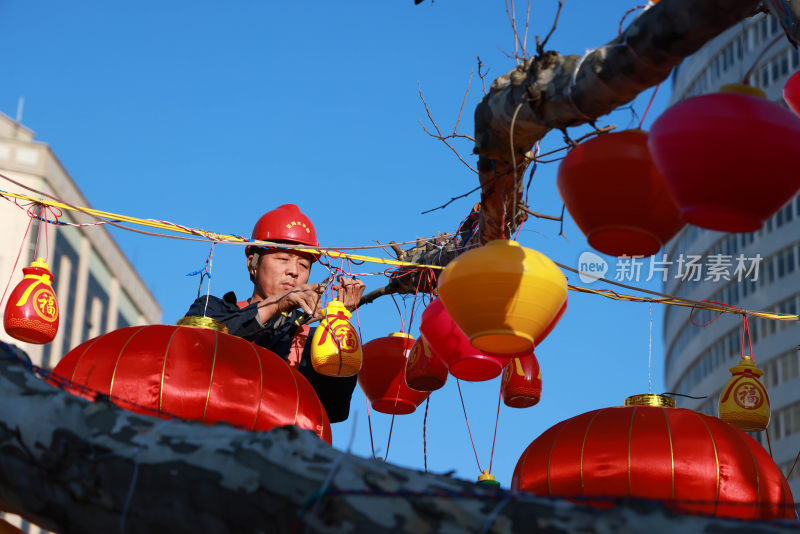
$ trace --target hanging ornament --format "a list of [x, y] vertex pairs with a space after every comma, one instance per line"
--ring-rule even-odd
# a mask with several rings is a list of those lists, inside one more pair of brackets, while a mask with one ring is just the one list
[[340, 300], [334, 299], [322, 310], [323, 317], [312, 338], [311, 355], [311, 361], [314, 369], [321, 374], [334, 377], [348, 377], [357, 374], [361, 368], [362, 362], [362, 353], [361, 344], [358, 334], [349, 321], [351, 314]]
[[6, 331], [11, 337], [27, 343], [43, 344], [51, 342], [57, 333], [59, 322], [59, 312], [57, 299], [52, 287], [53, 276], [47, 264], [42, 258], [38, 258], [28, 266], [23, 268], [24, 276], [11, 293], [4, 314], [4, 326]]
[[515, 358], [505, 367], [502, 378], [503, 400], [507, 406], [515, 408], [525, 408], [533, 406], [539, 402], [542, 389], [542, 379], [540, 367], [535, 354]]
[[647, 133], [641, 130], [628, 130], [601, 135], [579, 144], [571, 150], [559, 165], [557, 187], [567, 209], [594, 249], [613, 256], [651, 256], [657, 252], [685, 225], [654, 164], [647, 146]]
[[718, 412], [721, 419], [746, 432], [759, 432], [766, 429], [770, 420], [770, 403], [766, 389], [759, 379], [764, 373], [755, 364], [749, 356], [744, 356], [739, 363], [730, 369], [732, 376], [723, 389], [719, 399]]
[[543, 254], [520, 246], [516, 241], [494, 240], [481, 247], [473, 249], [457, 257], [447, 265], [438, 282], [439, 297], [454, 320], [475, 348], [488, 353], [514, 355], [529, 353], [533, 350], [535, 341], [550, 325], [567, 298], [566, 278], [557, 266]]
[[225, 326], [208, 317], [187, 317], [180, 320], [180, 325], [153, 325], [122, 328], [84, 342], [66, 354], [54, 369], [52, 381], [80, 396], [92, 399], [99, 393], [108, 395], [112, 402], [125, 409], [155, 417], [166, 418], [176, 417], [211, 424], [221, 421], [249, 430], [266, 431], [278, 426], [293, 425], [314, 431], [324, 441], [331, 443], [330, 424], [324, 408], [308, 380], [275, 353], [235, 336], [229, 335]]
[[783, 98], [789, 108], [797, 114], [800, 115], [800, 71], [793, 74], [787, 81], [783, 88], [782, 93]]
[[433, 353], [448, 367], [450, 374], [459, 379], [469, 381], [483, 381], [493, 379], [499, 375], [509, 360], [509, 356], [489, 354], [476, 349], [450, 316], [441, 300], [437, 298], [427, 306], [422, 315], [420, 326], [420, 332], [427, 342]]
[[361, 370], [358, 374], [358, 382], [373, 409], [382, 413], [400, 415], [410, 414], [428, 397], [429, 393], [413, 390], [406, 385], [405, 373], [408, 355], [414, 343], [413, 337], [403, 332], [396, 332], [388, 336], [375, 339], [370, 341], [363, 346], [363, 365]]
[[499, 488], [500, 484], [491, 473], [487, 470], [482, 470], [482, 474], [478, 478], [478, 485], [491, 488]]
[[421, 334], [414, 344], [409, 355], [406, 367], [405, 376], [406, 384], [413, 390], [431, 392], [440, 389], [446, 382], [448, 374], [448, 368], [441, 358], [433, 354], [428, 344]]
[[708, 229], [729, 232], [756, 232], [767, 219], [785, 204], [800, 189], [800, 173], [797, 168], [797, 148], [800, 144], [800, 117], [777, 104], [763, 98], [764, 93], [756, 88], [740, 85], [723, 86], [722, 92], [689, 98], [671, 107], [653, 123], [648, 142], [654, 161], [671, 195], [678, 205], [684, 221]]
[[580, 503], [609, 508], [617, 499], [633, 498], [659, 501], [666, 507], [680, 513], [691, 513], [751, 520], [795, 519], [794, 500], [786, 478], [765, 449], [747, 434], [720, 419], [691, 410], [674, 408], [674, 399], [659, 395], [638, 395], [627, 399], [624, 407], [613, 407], [592, 411], [558, 423], [533, 441], [522, 454], [514, 470], [511, 489], [533, 493], [542, 497], [550, 496], [579, 499]]

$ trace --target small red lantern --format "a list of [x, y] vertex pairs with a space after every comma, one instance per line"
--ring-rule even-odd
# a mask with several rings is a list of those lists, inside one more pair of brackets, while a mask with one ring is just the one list
[[653, 124], [648, 143], [656, 165], [670, 193], [680, 207], [681, 216], [686, 222], [709, 229], [728, 232], [751, 232], [759, 229], [764, 221], [784, 205], [800, 189], [800, 173], [797, 168], [797, 149], [800, 144], [800, 117], [773, 102], [752, 95], [760, 90], [744, 86], [725, 86], [724, 91], [747, 90], [747, 95], [728, 92], [697, 96], [685, 100], [668, 109]]
[[405, 373], [408, 355], [414, 343], [414, 339], [408, 333], [396, 332], [388, 336], [375, 339], [362, 346], [362, 367], [358, 375], [358, 382], [374, 410], [387, 414], [402, 415], [413, 413], [418, 405], [428, 397], [428, 392], [415, 391], [406, 385]]
[[614, 506], [613, 499], [631, 497], [661, 501], [665, 506], [682, 513], [695, 513], [742, 519], [794, 519], [793, 497], [786, 479], [762, 446], [742, 431], [720, 419], [689, 410], [673, 408], [674, 399], [657, 395], [637, 395], [626, 400], [626, 406], [595, 410], [558, 423], [532, 442], [517, 462], [512, 481], [512, 490], [531, 492], [541, 496], [572, 498], [600, 507]]
[[206, 327], [156, 325], [122, 328], [84, 342], [66, 354], [53, 370], [58, 385], [64, 386], [63, 379], [72, 393], [91, 399], [98, 393], [106, 394], [120, 407], [139, 413], [164, 418], [172, 416], [211, 424], [222, 421], [253, 431], [266, 431], [277, 426], [293, 425], [312, 430], [330, 445], [331, 431], [327, 415], [312, 386], [302, 375], [274, 353], [238, 337], [224, 333], [225, 327], [211, 318], [183, 318], [182, 323]]
[[440, 358], [448, 367], [450, 374], [459, 379], [469, 381], [483, 381], [492, 379], [500, 374], [512, 355], [492, 355], [481, 351], [473, 347], [467, 337], [459, 328], [448, 313], [440, 299], [437, 298], [427, 306], [422, 315], [420, 326], [420, 332], [425, 338], [434, 354]]
[[782, 92], [784, 101], [785, 101], [789, 108], [797, 114], [800, 115], [800, 71], [793, 74], [787, 81]]
[[47, 264], [42, 258], [38, 258], [28, 266], [23, 268], [24, 277], [13, 290], [8, 300], [4, 315], [4, 326], [7, 333], [12, 337], [21, 341], [36, 344], [43, 344], [51, 342], [57, 333], [59, 322], [59, 310], [56, 296], [52, 287], [53, 276]]
[[504, 368], [502, 380], [502, 386], [504, 405], [515, 408], [526, 408], [536, 405], [541, 398], [542, 384], [541, 370], [535, 354], [515, 358]]
[[681, 220], [678, 208], [670, 196], [654, 164], [647, 146], [647, 133], [640, 130], [627, 130], [598, 136], [574, 147], [561, 162], [558, 172], [557, 186], [566, 207], [592, 247], [601, 252], [615, 256], [649, 256], [657, 252], [686, 224]]
[[420, 336], [414, 344], [411, 350], [406, 367], [405, 377], [406, 383], [411, 389], [430, 392], [440, 389], [446, 382], [448, 374], [448, 366], [436, 355], [434, 355], [424, 337]]

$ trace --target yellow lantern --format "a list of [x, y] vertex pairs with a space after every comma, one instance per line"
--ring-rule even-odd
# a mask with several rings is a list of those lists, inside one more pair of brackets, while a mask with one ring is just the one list
[[765, 430], [770, 420], [770, 405], [767, 391], [758, 378], [764, 374], [754, 363], [749, 356], [744, 356], [739, 363], [730, 369], [732, 376], [722, 391], [719, 401], [719, 418], [747, 432], [757, 432]]
[[468, 251], [450, 262], [440, 277], [438, 286], [440, 299], [455, 322], [467, 336], [474, 347], [482, 351], [498, 354], [518, 354], [531, 352], [538, 337], [550, 326], [567, 298], [566, 278], [557, 266], [543, 254], [520, 246], [516, 241], [494, 240], [481, 247]]
[[323, 317], [312, 338], [311, 357], [312, 366], [319, 373], [327, 376], [340, 377], [352, 376], [358, 373], [362, 364], [362, 355], [361, 344], [358, 334], [349, 321], [351, 314], [346, 308], [341, 301], [334, 299], [323, 309]]

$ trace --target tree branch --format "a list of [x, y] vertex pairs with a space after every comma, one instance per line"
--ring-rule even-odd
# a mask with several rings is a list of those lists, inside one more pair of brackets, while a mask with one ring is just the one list
[[[294, 531], [320, 533], [368, 532], [373, 533], [468, 532], [530, 532], [532, 527], [552, 533], [596, 533], [620, 530], [672, 533], [678, 524], [681, 531], [740, 530], [744, 522], [675, 515], [654, 503], [626, 501], [607, 511], [556, 500], [483, 488], [467, 481], [393, 466], [385, 462], [361, 458], [331, 448], [309, 431], [285, 426], [266, 433], [245, 431], [225, 425], [206, 426], [199, 423], [157, 419], [128, 412], [104, 400], [90, 402], [47, 385], [14, 359], [0, 360], [0, 508], [61, 533], [100, 534], [123, 532], [156, 534], [211, 533], [285, 533]], [[747, 525], [748, 533], [781, 533], [781, 526], [759, 522]]]
[[[760, 0], [663, 0], [642, 13], [621, 35], [582, 57], [551, 52], [527, 60], [493, 82], [489, 92], [478, 105], [475, 112], [475, 153], [479, 155], [478, 172], [482, 186], [483, 218], [481, 225], [481, 242], [512, 234], [520, 217], [508, 211], [511, 206], [519, 204], [519, 189], [512, 183], [492, 183], [487, 179], [499, 169], [516, 174], [524, 171], [524, 167], [509, 168], [512, 161], [521, 161], [532, 146], [552, 129], [563, 129], [591, 122], [633, 99], [644, 90], [663, 81], [678, 63], [721, 32], [752, 14]], [[512, 117], [520, 104], [514, 124], [513, 143], [511, 132]]]

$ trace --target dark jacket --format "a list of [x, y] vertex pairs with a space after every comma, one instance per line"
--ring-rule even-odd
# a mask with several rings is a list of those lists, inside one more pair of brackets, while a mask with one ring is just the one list
[[[296, 322], [302, 314], [299, 310], [284, 314], [278, 314], [269, 319], [263, 327], [258, 323], [256, 302], [240, 309], [234, 293], [229, 291], [222, 299], [213, 296], [197, 298], [192, 304], [185, 315], [205, 316], [218, 320], [227, 326], [230, 334], [243, 338], [272, 351], [285, 360], [288, 358], [292, 340], [299, 328]], [[310, 357], [311, 340], [316, 327], [312, 327], [302, 353], [301, 361], [297, 369], [311, 383], [328, 415], [331, 423], [341, 422], [348, 418], [351, 397], [357, 381], [357, 377], [331, 377], [317, 373], [313, 368]]]

